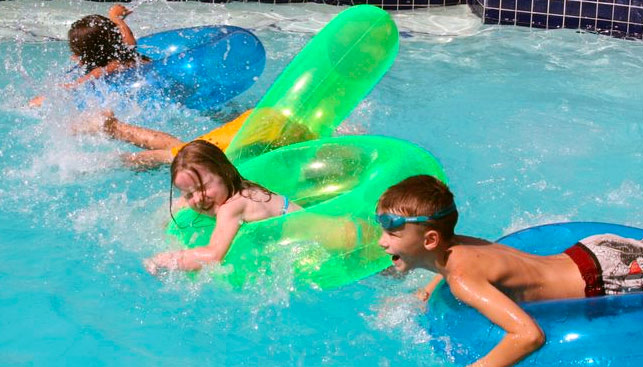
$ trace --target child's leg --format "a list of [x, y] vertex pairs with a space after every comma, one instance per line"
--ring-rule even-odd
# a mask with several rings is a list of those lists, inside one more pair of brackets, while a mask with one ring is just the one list
[[164, 164], [169, 164], [173, 161], [173, 156], [170, 150], [164, 149], [157, 149], [151, 150], [125, 154], [121, 156], [124, 163], [128, 166], [138, 169], [150, 169], [158, 167]]
[[120, 121], [114, 117], [113, 113], [109, 112], [104, 114], [105, 118], [103, 127], [103, 131], [113, 138], [130, 143], [139, 147], [146, 149], [158, 149], [169, 150], [173, 147], [184, 144], [184, 142], [169, 134], [159, 131], [131, 125]]

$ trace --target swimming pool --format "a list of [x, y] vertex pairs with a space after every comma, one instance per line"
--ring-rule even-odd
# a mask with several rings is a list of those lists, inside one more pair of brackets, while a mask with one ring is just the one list
[[[24, 107], [30, 98], [56, 84], [61, 73], [69, 67], [67, 46], [61, 40], [72, 21], [87, 13], [105, 13], [110, 4], [82, 2], [0, 2], [0, 90], [0, 173], [0, 360], [7, 365], [274, 366], [439, 366], [425, 342], [430, 337], [419, 327], [420, 309], [409, 292], [428, 279], [429, 273], [417, 272], [404, 279], [378, 275], [333, 291], [289, 292], [287, 268], [282, 285], [267, 287], [260, 283], [241, 294], [209, 286], [205, 279], [193, 284], [178, 276], [160, 282], [145, 273], [140, 261], [165, 246], [164, 237], [169, 186], [167, 169], [141, 173], [119, 167], [114, 152], [131, 149], [124, 145], [95, 138], [69, 136], [67, 127], [73, 110], [61, 102], [37, 111]], [[567, 30], [546, 31], [482, 25], [465, 5], [402, 13], [395, 17], [403, 35], [398, 59], [389, 73], [351, 116], [343, 132], [362, 131], [408, 139], [430, 150], [443, 163], [462, 213], [458, 231], [492, 239], [527, 226], [563, 220], [604, 221], [643, 227], [643, 91], [640, 87], [643, 58], [643, 44]], [[298, 5], [167, 3], [143, 3], [128, 20], [137, 36], [175, 27], [211, 23], [224, 23], [253, 28], [267, 49], [267, 69], [255, 85], [214, 116], [217, 122], [255, 104], [281, 70], [311, 36], [340, 8], [313, 4]], [[133, 106], [121, 110], [125, 119], [168, 130], [186, 140], [212, 128], [211, 118], [175, 107], [144, 112]]]

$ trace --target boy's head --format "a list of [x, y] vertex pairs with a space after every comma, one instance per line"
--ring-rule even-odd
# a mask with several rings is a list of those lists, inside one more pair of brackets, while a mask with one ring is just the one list
[[377, 219], [384, 230], [380, 243], [393, 258], [393, 262], [400, 271], [415, 267], [418, 259], [424, 249], [432, 249], [442, 242], [447, 241], [454, 235], [454, 228], [457, 222], [458, 214], [452, 194], [446, 185], [434, 177], [427, 175], [420, 175], [410, 177], [388, 188], [380, 198], [377, 207]]

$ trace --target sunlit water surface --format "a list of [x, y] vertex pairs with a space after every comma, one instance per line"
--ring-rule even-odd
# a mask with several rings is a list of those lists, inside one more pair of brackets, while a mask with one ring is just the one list
[[[145, 273], [140, 260], [166, 247], [163, 229], [167, 219], [168, 169], [136, 173], [119, 164], [118, 153], [136, 149], [99, 137], [73, 136], [69, 131], [77, 110], [57, 87], [71, 65], [65, 34], [73, 21], [89, 13], [105, 14], [110, 4], [75, 1], [0, 1], [0, 173], [0, 359], [3, 365], [161, 366], [288, 366], [444, 366], [425, 343], [430, 337], [420, 326], [422, 308], [410, 293], [431, 276], [418, 271], [403, 279], [377, 275], [334, 291], [307, 290], [293, 294], [288, 288], [288, 269], [283, 269], [283, 284], [255, 285], [240, 293], [214, 287], [205, 278], [193, 283], [177, 275], [158, 280]], [[394, 66], [342, 127], [342, 133], [366, 132], [408, 139], [434, 153], [445, 167], [462, 213], [458, 231], [492, 239], [524, 227], [556, 221], [605, 221], [643, 227], [643, 88], [643, 44], [566, 30], [546, 31], [483, 26], [466, 6], [401, 13], [394, 16], [402, 33], [400, 52]], [[141, 4], [128, 19], [137, 37], [171, 28], [207, 24], [228, 24], [252, 28], [267, 48], [267, 68], [255, 86], [209, 117], [172, 105], [149, 109], [138, 105], [115, 106], [121, 119], [171, 132], [187, 141], [256, 104], [282, 69], [303, 46], [341, 8], [318, 5], [275, 6], [237, 3], [222, 5], [152, 1]], [[50, 101], [41, 109], [28, 109], [27, 100], [41, 93]]]

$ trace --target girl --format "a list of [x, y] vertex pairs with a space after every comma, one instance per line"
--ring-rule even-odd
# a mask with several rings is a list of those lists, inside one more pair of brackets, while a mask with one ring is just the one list
[[184, 146], [173, 160], [171, 167], [171, 182], [182, 192], [182, 198], [193, 209], [203, 214], [218, 218], [208, 246], [194, 249], [161, 253], [143, 262], [149, 273], [156, 275], [159, 269], [178, 269], [188, 271], [200, 269], [203, 265], [222, 261], [241, 225], [245, 222], [252, 222], [286, 214], [301, 209], [299, 205], [291, 202], [284, 196], [278, 195], [255, 183], [244, 179], [220, 149], [211, 143], [201, 140], [196, 140]]

